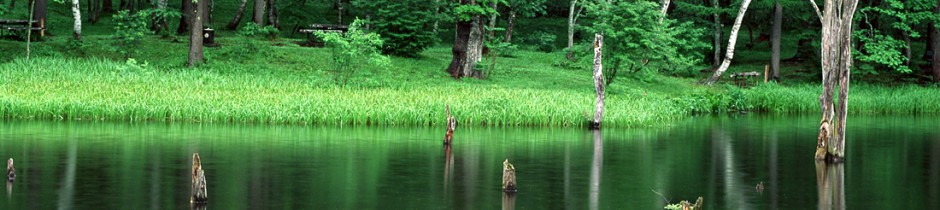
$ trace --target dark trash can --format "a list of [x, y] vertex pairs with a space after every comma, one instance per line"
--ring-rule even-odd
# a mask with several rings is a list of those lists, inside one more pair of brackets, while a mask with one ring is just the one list
[[214, 29], [209, 28], [205, 28], [203, 31], [203, 45], [206, 46], [211, 46], [215, 45], [214, 38]]

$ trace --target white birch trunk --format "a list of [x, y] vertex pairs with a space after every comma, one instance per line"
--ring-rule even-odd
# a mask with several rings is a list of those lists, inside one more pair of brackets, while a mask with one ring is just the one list
[[662, 24], [667, 13], [669, 6], [671, 2], [671, 0], [663, 0], [663, 3], [661, 11], [661, 15], [659, 19], [659, 23]]
[[707, 85], [711, 85], [715, 83], [727, 69], [730, 65], [732, 58], [733, 60], [734, 51], [736, 40], [741, 23], [744, 17], [748, 6], [751, 0], [744, 0], [741, 5], [737, 16], [734, 24], [730, 33], [729, 39], [729, 43], [727, 47], [726, 56], [722, 63], [719, 67], [715, 72], [712, 77], [710, 77], [706, 83]]
[[594, 61], [593, 68], [595, 88], [596, 92], [595, 111], [594, 116], [591, 127], [595, 129], [599, 129], [601, 125], [604, 108], [605, 89], [604, 85], [605, 85], [603, 73], [602, 60], [602, 55], [603, 35], [599, 34], [595, 34], [594, 49]]
[[79, 0], [72, 0], [72, 11], [74, 19], [74, 38], [77, 40], [81, 40], [81, 26], [82, 28], [80, 9]]

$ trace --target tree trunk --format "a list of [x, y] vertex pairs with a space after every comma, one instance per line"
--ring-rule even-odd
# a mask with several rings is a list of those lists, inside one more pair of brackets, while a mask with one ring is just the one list
[[259, 26], [264, 26], [264, 17], [266, 1], [264, 0], [254, 0], [253, 17], [253, 22]]
[[780, 59], [780, 42], [782, 31], [782, 6], [779, 1], [775, 1], [774, 8], [774, 13], [773, 20], [771, 42], [772, 54], [771, 67], [771, 79], [775, 81], [779, 81]]
[[7, 164], [8, 177], [8, 181], [10, 181], [14, 180], [16, 176], [15, 171], [14, 163], [13, 158], [9, 158]]
[[450, 145], [452, 142], [453, 138], [453, 134], [455, 130], [456, 126], [456, 120], [451, 114], [449, 109], [449, 105], [445, 105], [446, 119], [446, 125], [447, 127], [444, 141], [444, 145]]
[[[439, 19], [441, 18], [434, 18], [433, 27], [432, 25], [432, 30], [436, 36], [439, 28]], [[440, 3], [439, 5], [440, 0], [434, 0], [435, 10], [435, 17], [437, 17], [440, 13]], [[340, 24], [342, 24], [341, 22]]]
[[[198, 153], [193, 153], [192, 174], [192, 186], [191, 203], [195, 204], [200, 203], [206, 203], [207, 199], [207, 187], [205, 171], [203, 169], [201, 165], [201, 161]], [[195, 25], [200, 23], [194, 23]]]
[[[169, 30], [168, 20], [164, 17], [160, 17], [155, 24], [157, 28], [157, 33], [163, 32], [165, 30]], [[166, 11], [167, 7], [167, 0], [157, 0], [157, 8], [160, 10]]]
[[572, 0], [570, 4], [569, 10], [568, 27], [568, 33], [567, 52], [566, 56], [570, 61], [574, 61], [573, 51], [574, 51], [573, 47], [574, 41], [574, 36], [577, 17], [580, 13], [581, 10], [579, 8], [576, 13], [577, 0]]
[[663, 3], [661, 11], [661, 15], [659, 18], [659, 23], [662, 24], [664, 20], [665, 16], [666, 18], [667, 13], [671, 0], [663, 0]]
[[226, 25], [226, 29], [233, 30], [237, 30], [238, 25], [239, 25], [245, 10], [247, 2], [247, 0], [241, 0], [240, 6], [239, 7], [235, 15], [231, 21]]
[[103, 8], [98, 12], [105, 12], [110, 13], [114, 12], [113, 7], [113, 1], [111, 0], [103, 0]]
[[740, 26], [748, 6], [751, 1], [749, 0], [743, 0], [734, 24], [730, 33], [729, 39], [729, 43], [727, 49], [725, 58], [719, 68], [715, 72], [712, 77], [707, 80], [706, 85], [711, 85], [715, 83], [721, 76], [723, 72], [727, 70], [730, 65], [731, 60], [733, 59], [734, 51], [736, 40]]
[[[839, 162], [845, 157], [844, 144], [844, 130], [845, 130], [852, 59], [851, 47], [852, 21], [857, 4], [857, 0], [843, 0], [838, 3], [834, 0], [826, 0], [821, 18], [822, 26], [821, 53], [822, 79], [823, 89], [819, 99], [822, 112], [822, 116], [818, 138], [816, 156], [817, 160], [825, 160], [833, 162]], [[839, 84], [837, 107], [833, 100], [835, 92], [836, 83]]]
[[902, 30], [902, 35], [905, 46], [904, 50], [903, 52], [906, 59], [904, 63], [904, 65], [909, 67], [912, 59], [911, 43], [911, 39], [910, 34], [906, 31]]
[[81, 15], [79, 3], [79, 0], [72, 0], [72, 11], [74, 19], [74, 31], [73, 35], [75, 40], [81, 40], [81, 29], [82, 25], [81, 20]]
[[599, 34], [595, 34], [594, 46], [594, 55], [593, 72], [595, 87], [596, 95], [595, 106], [595, 110], [593, 120], [591, 123], [591, 129], [599, 129], [601, 125], [604, 108], [605, 89], [605, 85], [604, 81], [602, 61], [602, 55], [603, 35]]
[[45, 27], [46, 27], [47, 13], [47, 7], [46, 0], [34, 0], [33, 6], [33, 13], [31, 16], [34, 20], [39, 22], [33, 26], [43, 28], [38, 31], [40, 37], [44, 37], [46, 32]]
[[[713, 22], [714, 20], [713, 26], [714, 30], [713, 45], [714, 51], [712, 69], [716, 69], [720, 66], [721, 58], [721, 53], [722, 46], [721, 48], [722, 32], [722, 26], [719, 12], [715, 12], [713, 15]], [[716, 11], [720, 8], [718, 0], [712, 0], [712, 6]]]
[[190, 39], [190, 47], [188, 59], [188, 66], [191, 67], [204, 63], [203, 46], [203, 24], [202, 17], [207, 5], [205, 3], [206, 0], [200, 0], [193, 3], [193, 11], [190, 13], [193, 18], [191, 18]]
[[[464, 75], [464, 69], [467, 65], [465, 63], [469, 63], [468, 56], [468, 44], [471, 31], [473, 26], [470, 21], [460, 21], [456, 21], [455, 38], [454, 45], [452, 49], [453, 58], [451, 63], [447, 69], [447, 72], [455, 79], [459, 79], [464, 76], [470, 76], [468, 75]], [[473, 4], [473, 0], [461, 0], [460, 4], [469, 5]]]
[[[931, 32], [934, 34], [929, 42], [932, 42], [932, 52], [933, 50], [932, 59], [932, 70], [935, 82], [940, 82], [940, 31], [938, 28], [934, 27]], [[940, 14], [940, 0], [937, 1], [938, 5], [934, 9], [934, 14], [936, 15]], [[932, 26], [934, 24], [928, 24]]]
[[[495, 40], [495, 30], [493, 30], [496, 26], [497, 19], [498, 13], [493, 13], [489, 18], [488, 28], [486, 29], [488, 32], [488, 38], [494, 38]], [[498, 11], [498, 6], [497, 1], [492, 1], [491, 6], [494, 11]]]
[[344, 0], [337, 0], [337, 21], [338, 24], [343, 24], [344, 5]]
[[516, 13], [514, 9], [510, 9], [510, 11], [507, 24], [507, 28], [505, 34], [504, 42], [510, 43], [512, 38], [513, 30], [515, 23]]
[[177, 31], [177, 34], [182, 34], [190, 30], [190, 23], [192, 22], [191, 19], [193, 11], [193, 5], [192, 0], [182, 0], [181, 7], [181, 15]]
[[268, 16], [268, 23], [276, 28], [279, 28], [279, 24], [278, 13], [276, 5], [276, 0], [267, 0]]
[[483, 27], [483, 20], [481, 16], [478, 15], [471, 18], [471, 29], [467, 45], [467, 61], [463, 69], [464, 70], [463, 75], [467, 76], [475, 77], [480, 78], [479, 72], [474, 70], [475, 65], [482, 59], [483, 43], [484, 34]]

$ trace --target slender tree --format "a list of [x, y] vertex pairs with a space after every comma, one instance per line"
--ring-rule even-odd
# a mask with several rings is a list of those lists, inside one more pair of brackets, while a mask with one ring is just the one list
[[771, 43], [771, 78], [776, 81], [779, 80], [780, 60], [780, 42], [782, 30], [782, 6], [779, 1], [775, 1], [774, 6], [774, 11], [772, 28]]
[[202, 17], [207, 5], [203, 2], [207, 0], [185, 0], [188, 1], [192, 1], [192, 11], [190, 11], [191, 18], [190, 39], [190, 47], [188, 59], [188, 66], [191, 67], [204, 63], [203, 46], [203, 24]]
[[570, 60], [574, 60], [573, 51], [574, 53], [574, 38], [575, 28], [577, 25], [577, 19], [580, 15], [584, 7], [578, 7], [578, 0], [571, 0], [570, 2], [568, 23], [567, 46], [567, 51], [566, 57]]
[[727, 70], [733, 57], [736, 40], [740, 26], [748, 6], [752, 0], [743, 0], [734, 24], [730, 33], [729, 42], [727, 49], [725, 58], [722, 63], [712, 76], [707, 80], [706, 85], [712, 85], [719, 79], [723, 72]]
[[81, 12], [79, 4], [79, 0], [72, 0], [72, 12], [74, 19], [74, 31], [73, 36], [75, 40], [81, 40], [81, 29], [82, 25], [81, 20]]
[[193, 0], [182, 0], [181, 7], [181, 14], [179, 23], [177, 31], [177, 34], [184, 34], [186, 31], [190, 30], [190, 25], [192, 21], [193, 13], [194, 9], [193, 8]]
[[595, 110], [593, 119], [591, 123], [591, 129], [599, 129], [601, 126], [604, 108], [605, 90], [605, 86], [602, 61], [602, 52], [603, 42], [604, 36], [600, 34], [595, 34], [595, 38], [593, 48], [594, 52], [593, 71], [593, 78], [595, 85], [596, 96], [595, 105]]
[[226, 29], [232, 30], [236, 30], [241, 21], [242, 17], [244, 14], [245, 9], [247, 2], [247, 0], [241, 0], [240, 6], [237, 10], [235, 15], [231, 21], [226, 25]]
[[277, 29], [280, 25], [279, 24], [278, 11], [276, 5], [276, 0], [267, 0], [267, 4], [268, 12], [267, 11], [268, 17], [268, 21], [269, 25], [273, 26]]

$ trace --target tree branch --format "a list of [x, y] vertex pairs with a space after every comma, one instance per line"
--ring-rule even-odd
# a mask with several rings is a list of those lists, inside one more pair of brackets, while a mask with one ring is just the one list
[[818, 17], [821, 23], [823, 20], [822, 13], [821, 13], [819, 8], [816, 3], [815, 0], [809, 0], [814, 9], [814, 10]]

